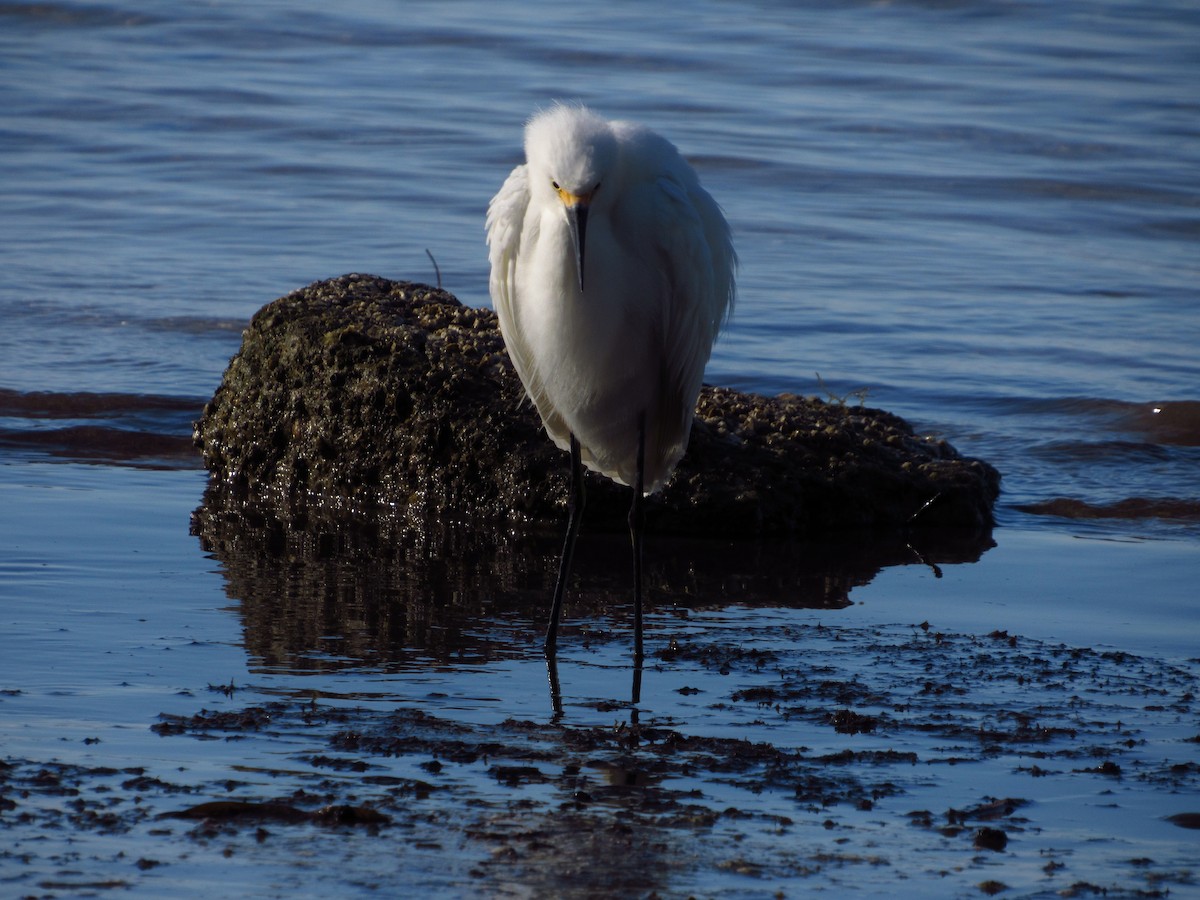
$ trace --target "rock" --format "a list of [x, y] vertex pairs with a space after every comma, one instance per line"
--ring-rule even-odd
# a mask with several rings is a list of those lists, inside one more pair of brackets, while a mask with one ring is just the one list
[[[510, 363], [492, 311], [465, 307], [444, 290], [358, 274], [312, 284], [269, 304], [256, 314], [193, 434], [221, 502], [285, 510], [405, 518], [414, 523], [463, 522], [492, 528], [506, 525], [562, 527], [568, 480], [567, 455], [551, 444]], [[703, 535], [824, 535], [832, 532], [951, 528], [989, 530], [1001, 476], [987, 463], [962, 457], [946, 442], [916, 436], [904, 420], [882, 411], [784, 394], [773, 398], [706, 386], [702, 391], [688, 451], [668, 485], [646, 503], [647, 527], [655, 532]], [[630, 490], [588, 473], [588, 529], [624, 529]]]
[[985, 849], [997, 852], [1003, 852], [1008, 842], [1008, 836], [1003, 830], [989, 827], [982, 827], [975, 832], [973, 838], [973, 846], [977, 849]]

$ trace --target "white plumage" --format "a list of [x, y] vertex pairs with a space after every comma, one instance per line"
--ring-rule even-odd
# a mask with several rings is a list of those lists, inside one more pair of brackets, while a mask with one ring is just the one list
[[[639, 411], [647, 416], [644, 487], [651, 494], [665, 483], [685, 449], [703, 374], [714, 340], [733, 302], [735, 257], [726, 220], [691, 168], [670, 142], [640, 125], [603, 120], [585, 108], [559, 105], [532, 118], [525, 131], [526, 164], [516, 167], [489, 205], [487, 221], [492, 297], [509, 354], [553, 441], [567, 450], [571, 433], [579, 439], [584, 465], [626, 485], [634, 484]], [[566, 205], [560, 191], [576, 198], [588, 197], [583, 292], [580, 288]]]
[[[557, 105], [532, 117], [525, 130], [526, 163], [515, 168], [489, 205], [486, 225], [491, 267], [490, 290], [507, 349], [551, 439], [564, 450], [577, 438], [582, 464], [619, 482], [653, 492], [665, 484], [686, 448], [705, 365], [733, 301], [735, 257], [725, 217], [673, 144], [641, 125], [603, 119], [582, 106]], [[638, 473], [639, 445], [644, 440], [644, 470]], [[567, 546], [560, 581], [570, 563]], [[547, 647], [553, 648], [554, 617]]]

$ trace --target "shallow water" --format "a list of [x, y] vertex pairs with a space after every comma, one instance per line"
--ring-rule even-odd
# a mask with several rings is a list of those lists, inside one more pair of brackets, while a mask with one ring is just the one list
[[[750, 389], [867, 397], [995, 462], [1007, 475], [1003, 520], [1014, 506], [1065, 496], [1104, 508], [1134, 496], [1176, 500], [1171, 521], [1137, 515], [1139, 531], [1195, 532], [1199, 318], [1195, 245], [1200, 182], [1194, 83], [1200, 16], [1191, 4], [1056, 4], [1052, 7], [896, 4], [698, 6], [684, 23], [661, 23], [659, 13], [624, 4], [601, 20], [537, 5], [508, 20], [471, 5], [408, 4], [401, 18], [385, 4], [359, 2], [339, 7], [198, 5], [166, 14], [132, 5], [3, 4], [3, 182], [2, 389], [152, 394], [200, 402], [210, 394], [248, 316], [265, 301], [314, 279], [354, 270], [431, 281], [438, 277], [467, 303], [487, 304], [482, 210], [519, 153], [522, 119], [555, 96], [581, 97], [606, 113], [651, 121], [681, 146], [730, 215], [742, 263], [738, 312], [709, 369], [710, 381]], [[1162, 441], [1151, 409], [1172, 420], [1175, 440]], [[586, 49], [561, 37], [581, 28]]]
[[[626, 594], [600, 553], [582, 555], [579, 577], [587, 589], [569, 602], [557, 672], [562, 708], [557, 715], [538, 643], [553, 543], [511, 543], [483, 562], [348, 537], [339, 552], [298, 534], [257, 545], [254, 529], [202, 536], [226, 541], [205, 557], [182, 527], [203, 477], [198, 471], [85, 466], [73, 463], [26, 463], [0, 496], [16, 531], [5, 560], [4, 749], [1, 870], [6, 888], [23, 895], [208, 893], [214, 880], [237, 896], [359, 896], [413, 887], [435, 894], [593, 896], [601, 883], [617, 894], [766, 896], [821, 890], [874, 896], [908, 882], [921, 894], [964, 896], [991, 879], [1016, 896], [1052, 896], [1081, 884], [1116, 892], [1168, 886], [1175, 896], [1194, 888], [1194, 837], [1167, 818], [1197, 812], [1196, 699], [1200, 668], [1188, 630], [1195, 546], [1016, 531], [973, 564], [892, 564], [872, 576], [872, 549], [825, 562], [828, 592], [785, 564], [732, 567], [723, 591], [712, 581], [721, 566], [698, 565], [691, 583], [670, 564], [671, 550], [648, 553], [654, 596], [639, 703], [633, 704]], [[176, 817], [213, 801], [281, 805], [308, 813], [329, 806], [366, 807], [389, 818], [383, 826], [294, 821], [273, 815]], [[975, 847], [981, 827], [1004, 831], [1003, 852]], [[616, 853], [627, 861], [617, 873], [602, 865]], [[481, 588], [480, 565], [494, 574]]]
[[[554, 718], [537, 639], [556, 542], [503, 537], [487, 553], [442, 536], [245, 533], [188, 533], [205, 488], [189, 430], [258, 306], [307, 282], [353, 270], [434, 282], [471, 304], [487, 304], [482, 211], [519, 155], [522, 120], [554, 97], [581, 98], [606, 114], [647, 121], [677, 143], [729, 214], [742, 263], [738, 309], [709, 366], [708, 381], [761, 392], [828, 394], [887, 408], [997, 466], [1005, 477], [993, 547], [933, 556], [919, 546], [696, 545], [652, 538], [652, 652], [738, 641], [781, 651], [780, 671], [796, 671], [806, 643], [867, 683], [910, 677], [880, 646], [903, 646], [920, 622], [955, 638], [965, 659], [996, 630], [1043, 649], [1132, 654], [1144, 676], [1194, 682], [1200, 633], [1192, 587], [1200, 567], [1199, 134], [1200, 10], [1188, 3], [693, 4], [685, 18], [633, 3], [596, 12], [533, 2], [499, 16], [491, 5], [197, 4], [166, 10], [134, 3], [0, 3], [0, 624], [0, 748], [17, 766], [0, 784], [2, 801], [47, 763], [85, 765], [80, 803], [137, 793], [154, 813], [225, 796], [280, 797], [330, 774], [302, 757], [329, 753], [325, 731], [212, 740], [150, 732], [161, 719], [303, 697], [363, 709], [363, 726], [408, 705], [472, 728]], [[666, 795], [605, 797], [593, 825], [632, 816], [667, 867], [653, 884], [661, 894], [882, 893], [905, 877], [926, 893], [973, 894], [987, 877], [1011, 884], [1006, 896], [1051, 894], [1083, 879], [1113, 890], [1190, 890], [1194, 837], [1163, 817], [1198, 810], [1194, 701], [1088, 707], [1095, 721], [1126, 721], [1136, 743], [1119, 781], [1069, 770], [1033, 777], [1023, 751], [950, 767], [904, 727], [848, 736], [824, 723], [781, 723], [732, 695], [778, 685], [759, 671], [722, 673], [687, 653], [648, 666], [637, 711], [642, 725], [715, 738], [738, 736], [822, 752], [894, 745], [919, 754], [921, 775], [884, 767], [901, 790], [863, 811], [844, 801], [816, 814], [788, 789], [755, 793], [704, 774], [668, 786], [754, 813], [703, 828], [648, 824], [644, 809]], [[22, 895], [125, 892], [207, 894], [214, 875], [254, 895], [357, 894], [410, 882], [457, 894], [477, 878], [515, 894], [541, 891], [521, 809], [557, 809], [575, 790], [559, 782], [505, 786], [480, 763], [442, 774], [449, 809], [481, 810], [464, 831], [429, 811], [382, 836], [268, 825], [282, 839], [255, 841], [253, 827], [210, 836], [127, 818], [121, 827], [34, 815], [34, 800], [0, 812], [12, 848], [0, 855], [0, 884]], [[619, 541], [592, 535], [583, 555], [559, 672], [566, 730], [632, 724]], [[1002, 855], [909, 823], [908, 812], [977, 806], [986, 796], [1027, 798]], [[95, 768], [140, 767], [193, 793], [112, 785]], [[439, 783], [415, 756], [368, 759], [387, 774]], [[984, 681], [970, 703], [1019, 705], [1023, 694]], [[1117, 759], [1116, 744], [1086, 731], [1049, 748], [1065, 754], [1088, 742]], [[813, 638], [816, 623], [844, 630], [845, 646]], [[325, 792], [344, 800], [357, 782], [343, 772]], [[311, 863], [328, 852], [362, 875]], [[1177, 783], [1157, 777], [1165, 761], [1185, 767]], [[44, 783], [32, 796], [69, 809]], [[1102, 659], [1093, 690], [1114, 682]]]

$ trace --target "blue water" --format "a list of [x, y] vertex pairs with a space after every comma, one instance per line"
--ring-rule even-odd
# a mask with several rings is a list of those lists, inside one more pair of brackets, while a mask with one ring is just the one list
[[[727, 212], [741, 260], [737, 309], [710, 362], [707, 381], [753, 391], [862, 397], [996, 465], [1004, 477], [995, 552], [949, 573], [936, 594], [918, 573], [896, 570], [855, 596], [855, 614], [928, 617], [927, 602], [962, 627], [1006, 628], [1183, 658], [1200, 629], [1190, 586], [1200, 572], [1200, 12], [1195, 2], [918, 2], [611, 4], [436, 2], [0, 2], [0, 632], [23, 646], [0, 665], [0, 686], [22, 686], [36, 708], [6, 707], [10, 723], [23, 714], [23, 746], [35, 746], [57, 710], [85, 732], [123, 701], [91, 683], [122, 680], [120, 658], [188, 645], [189, 608], [221, 666], [194, 679], [223, 680], [238, 631], [218, 568], [185, 532], [204, 485], [197, 458], [187, 450], [191, 421], [214, 390], [249, 318], [263, 303], [315, 280], [353, 271], [431, 282], [437, 277], [466, 304], [488, 305], [483, 211], [520, 154], [523, 120], [554, 99], [580, 99], [607, 116], [645, 121], [676, 143]], [[172, 703], [188, 667], [173, 668], [128, 717], [140, 723]], [[1074, 519], [1027, 511], [1056, 497], [1076, 501]], [[99, 657], [72, 674], [69, 659]]]
[[[1130, 497], [1185, 499], [1185, 523], [1137, 522], [1137, 531], [1196, 533], [1200, 428], [1200, 100], [1200, 10], [1190, 3], [932, 4], [695, 4], [677, 18], [630, 2], [596, 13], [536, 3], [500, 13], [483, 4], [322, 4], [0, 4], [0, 264], [0, 388], [18, 392], [87, 390], [204, 399], [210, 395], [249, 315], [266, 301], [310, 281], [354, 270], [433, 282], [432, 252], [446, 287], [468, 304], [488, 304], [482, 218], [487, 201], [519, 158], [523, 119], [554, 98], [581, 98], [609, 116], [645, 120], [677, 142], [729, 214], [742, 262], [738, 309], [709, 367], [708, 380], [760, 392], [858, 392], [996, 464], [1006, 475], [1002, 522], [1013, 506], [1066, 495], [1100, 507]], [[1170, 417], [1173, 439], [1157, 426]]]

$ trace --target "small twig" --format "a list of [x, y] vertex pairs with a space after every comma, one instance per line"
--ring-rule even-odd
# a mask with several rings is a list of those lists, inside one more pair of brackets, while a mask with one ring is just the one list
[[[907, 544], [908, 548], [917, 558], [920, 562], [930, 568], [935, 577], [939, 579], [943, 577], [943, 573], [939, 566], [929, 560], [915, 548], [911, 544]], [[908, 519], [906, 524], [910, 524], [936, 501], [944, 493], [940, 491], [928, 500]]]
[[910, 516], [906, 524], [911, 523], [937, 500], [939, 499], [943, 492], [939, 491], [922, 505], [919, 509]]
[[442, 284], [440, 272], [437, 262], [430, 250], [426, 247], [425, 252], [433, 265], [435, 272], [437, 284], [436, 285], [439, 290], [442, 288]]
[[869, 394], [870, 388], [866, 387], [851, 391], [844, 395], [840, 396], [832, 392], [824, 382], [819, 372], [815, 373], [819, 385], [828, 397], [829, 401], [843, 407], [847, 407], [847, 399], [852, 398], [857, 399], [859, 408], [863, 407]]
[[232, 677], [228, 685], [218, 685], [208, 684], [207, 689], [212, 692], [221, 693], [225, 695], [226, 697], [231, 698], [236, 690], [236, 686]]
[[909, 543], [906, 543], [906, 545], [920, 563], [928, 567], [933, 573], [935, 578], [939, 579], [943, 577], [943, 573], [940, 567], [928, 559]]

